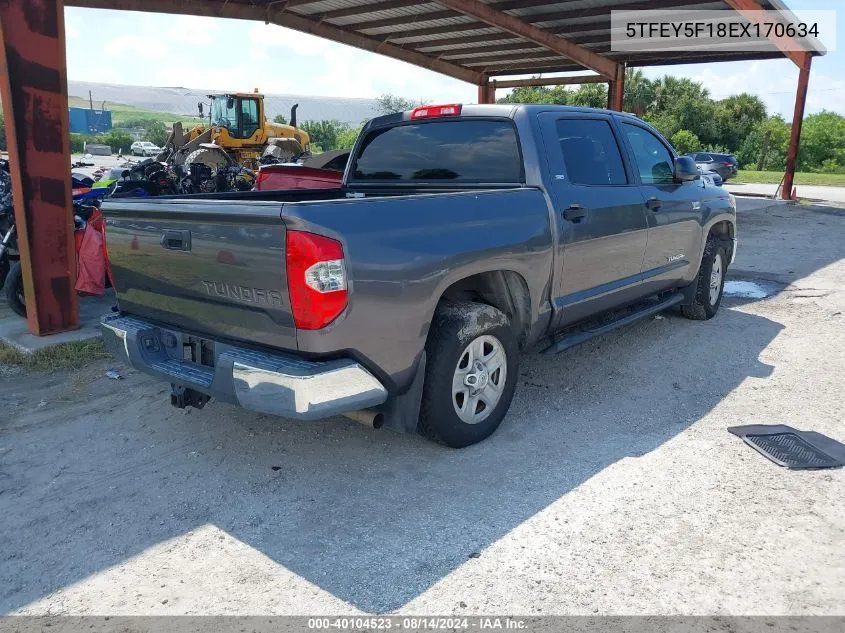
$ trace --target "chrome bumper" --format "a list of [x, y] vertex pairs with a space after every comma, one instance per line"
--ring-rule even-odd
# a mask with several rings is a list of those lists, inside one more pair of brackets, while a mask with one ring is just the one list
[[384, 404], [388, 391], [370, 372], [354, 360], [311, 361], [283, 352], [261, 352], [214, 341], [214, 367], [182, 360], [183, 341], [188, 335], [180, 331], [163, 328], [134, 317], [115, 315], [107, 315], [100, 320], [106, 348], [134, 368], [172, 383], [254, 411], [296, 419], [313, 420]]

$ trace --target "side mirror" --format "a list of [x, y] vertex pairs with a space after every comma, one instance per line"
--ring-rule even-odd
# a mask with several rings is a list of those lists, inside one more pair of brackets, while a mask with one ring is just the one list
[[130, 175], [130, 171], [128, 170], [123, 170], [121, 174], [122, 178], [124, 179], [128, 179]]
[[204, 118], [204, 110], [203, 103], [199, 101], [197, 105], [198, 109], [198, 115], [200, 118]]
[[699, 176], [699, 171], [694, 160], [688, 156], [680, 156], [674, 159], [673, 176], [674, 180], [678, 182], [683, 182], [693, 180]]
[[230, 110], [234, 108], [235, 102], [234, 98], [230, 97], [228, 98], [227, 99], [227, 109], [231, 109]]

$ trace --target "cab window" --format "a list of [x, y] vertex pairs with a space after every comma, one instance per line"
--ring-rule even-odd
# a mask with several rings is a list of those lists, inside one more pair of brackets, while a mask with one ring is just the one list
[[557, 131], [563, 154], [567, 176], [572, 184], [591, 185], [625, 185], [627, 181], [620, 150], [608, 121], [595, 119], [558, 119], [557, 124]]
[[633, 151], [636, 166], [643, 184], [673, 184], [673, 157], [668, 148], [650, 131], [637, 125], [623, 123], [622, 127]]

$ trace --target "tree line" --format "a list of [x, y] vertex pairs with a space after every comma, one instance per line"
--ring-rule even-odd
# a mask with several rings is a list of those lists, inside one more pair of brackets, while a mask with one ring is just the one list
[[[653, 80], [646, 78], [640, 69], [627, 69], [623, 108], [653, 125], [671, 142], [678, 152], [708, 151], [735, 154], [742, 169], [783, 171], [785, 167], [791, 124], [778, 114], [770, 114], [760, 97], [745, 93], [715, 100], [701, 83], [669, 75]], [[804, 118], [798, 164], [799, 171], [831, 173], [845, 173], [845, 117], [828, 110]], [[605, 84], [584, 84], [577, 88], [558, 87], [522, 87], [499, 99], [498, 103], [532, 103], [604, 108], [607, 102], [607, 88]], [[360, 131], [360, 126], [353, 126], [337, 121], [308, 121], [301, 125], [309, 134], [315, 148], [324, 151], [351, 147]], [[409, 110], [427, 102], [420, 99], [412, 100], [386, 94], [377, 99], [377, 109], [381, 115]]]
[[[622, 108], [650, 123], [672, 142], [678, 152], [707, 151], [735, 154], [742, 168], [756, 170], [784, 170], [791, 127], [779, 114], [769, 114], [760, 97], [745, 93], [715, 100], [701, 83], [669, 75], [653, 80], [646, 78], [640, 69], [627, 69]], [[823, 111], [804, 118], [798, 162], [798, 170], [830, 173], [845, 173], [845, 117], [830, 111]], [[523, 87], [500, 99], [498, 103], [542, 103], [605, 108], [607, 100], [607, 87], [603, 84], [587, 84], [575, 89], [563, 87]]]

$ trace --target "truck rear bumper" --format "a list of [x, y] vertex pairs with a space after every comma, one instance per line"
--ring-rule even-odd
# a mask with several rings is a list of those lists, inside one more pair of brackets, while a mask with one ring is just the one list
[[131, 316], [106, 315], [101, 321], [105, 347], [133, 368], [172, 383], [254, 411], [301, 420], [313, 420], [376, 406], [387, 401], [387, 390], [370, 372], [354, 360], [311, 361], [283, 352], [260, 352], [212, 340], [214, 367], [183, 360], [184, 343], [190, 338], [186, 333], [161, 327]]

